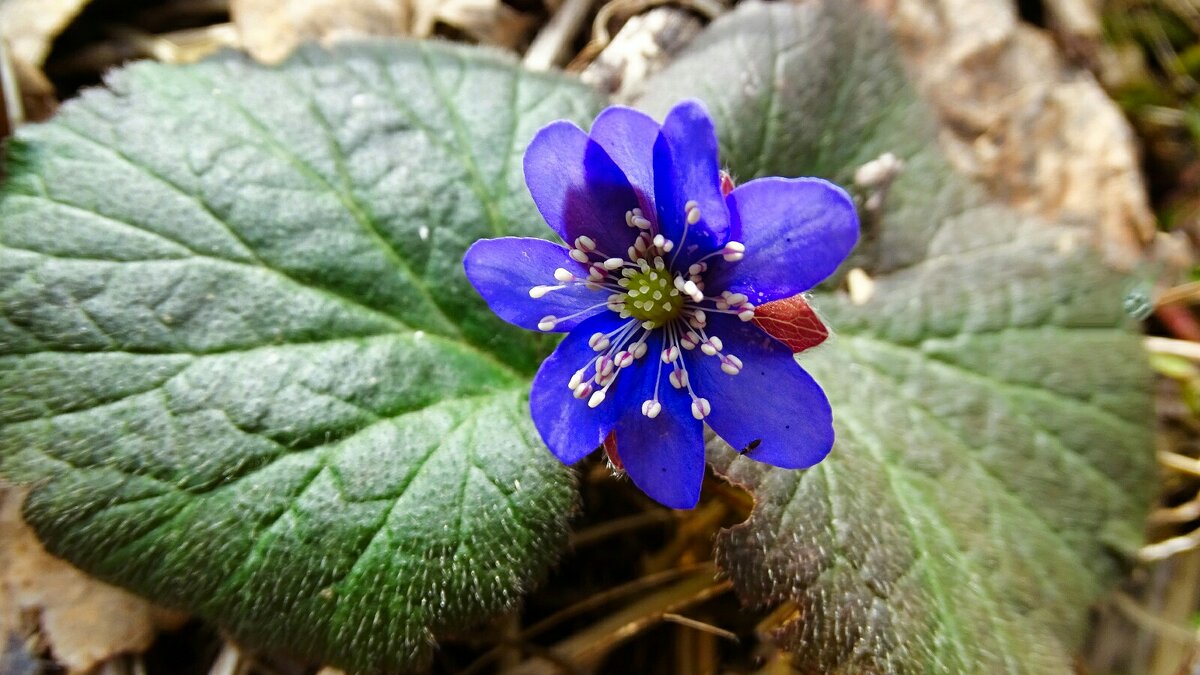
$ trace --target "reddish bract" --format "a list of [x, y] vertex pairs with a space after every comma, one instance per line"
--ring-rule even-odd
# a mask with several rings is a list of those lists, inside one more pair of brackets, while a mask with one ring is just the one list
[[604, 441], [603, 448], [612, 467], [619, 471], [623, 471], [623, 464], [618, 453], [615, 432], [610, 432]]
[[795, 354], [821, 344], [829, 335], [828, 330], [801, 294], [790, 298], [774, 301], [757, 306], [754, 311], [754, 323], [771, 336], [787, 345]]
[[720, 173], [720, 188], [722, 196], [727, 196], [732, 192], [735, 187], [735, 183], [732, 177], [728, 172], [721, 170]]

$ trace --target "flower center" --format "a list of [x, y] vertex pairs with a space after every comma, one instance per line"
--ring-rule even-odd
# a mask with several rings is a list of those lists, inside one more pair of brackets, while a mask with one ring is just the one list
[[638, 271], [627, 277], [628, 281], [628, 289], [624, 294], [624, 302], [631, 316], [641, 321], [648, 321], [660, 326], [680, 316], [684, 308], [684, 303], [679, 292], [673, 285], [671, 272], [664, 269], [651, 268], [643, 271]]

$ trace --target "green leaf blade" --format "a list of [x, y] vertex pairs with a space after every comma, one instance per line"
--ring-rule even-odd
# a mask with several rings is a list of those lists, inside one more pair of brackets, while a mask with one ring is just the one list
[[[831, 1], [789, 5], [747, 3], [721, 20], [648, 85], [639, 105], [659, 114], [680, 97], [704, 99], [716, 117], [724, 161], [742, 181], [760, 175], [815, 175], [839, 181], [855, 192], [863, 218], [864, 237], [848, 266], [864, 267], [874, 279], [873, 293], [858, 305], [842, 294], [822, 293], [811, 300], [835, 333], [827, 343], [798, 359], [824, 387], [833, 405], [837, 439], [832, 455], [812, 470], [794, 473], [755, 463], [716, 441], [709, 448], [716, 469], [755, 494], [752, 517], [718, 537], [718, 560], [744, 599], [758, 605], [780, 606], [778, 636], [806, 672], [960, 672], [1067, 673], [1086, 633], [1087, 611], [1126, 569], [1154, 490], [1151, 377], [1140, 339], [1121, 306], [1127, 283], [1092, 256], [1084, 233], [1043, 223], [982, 202], [979, 192], [953, 171], [938, 150], [935, 119], [908, 85], [882, 22], [847, 5]], [[876, 208], [864, 208], [871, 190], [854, 184], [855, 169], [888, 151], [906, 163]]]
[[519, 161], [533, 131], [556, 118], [587, 119], [598, 106], [588, 90], [559, 77], [525, 74], [504, 58], [458, 47], [379, 43], [344, 46], [330, 53], [310, 47], [279, 69], [262, 68], [232, 54], [181, 69], [142, 64], [114, 73], [108, 89], [88, 92], [50, 123], [26, 128], [11, 147], [10, 174], [0, 205], [0, 476], [34, 484], [25, 515], [51, 550], [98, 576], [213, 620], [241, 639], [361, 671], [411, 669], [427, 661], [435, 637], [507, 609], [540, 577], [565, 542], [566, 519], [576, 499], [571, 474], [544, 450], [528, 418], [527, 376], [547, 349], [544, 339], [506, 325], [488, 311], [462, 274], [461, 255], [476, 238], [498, 234], [549, 236], [524, 188]]

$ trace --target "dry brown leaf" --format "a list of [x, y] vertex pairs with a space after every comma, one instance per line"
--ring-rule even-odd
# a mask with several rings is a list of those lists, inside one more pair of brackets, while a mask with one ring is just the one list
[[[1135, 265], [1154, 236], [1155, 225], [1140, 170], [1134, 136], [1125, 118], [1089, 73], [1067, 63], [1048, 35], [1019, 21], [1012, 0], [866, 0], [887, 17], [900, 42], [920, 86], [945, 120], [944, 144], [957, 167], [985, 183], [998, 196], [1023, 209], [1051, 219], [1077, 220], [1096, 223], [1099, 244], [1111, 262], [1126, 268]], [[1062, 20], [1070, 3], [1055, 3]]]
[[352, 37], [369, 36], [402, 36], [429, 37], [438, 23], [451, 25], [482, 42], [511, 47], [518, 44], [532, 25], [532, 20], [497, 0], [232, 0], [229, 8], [245, 49], [258, 60], [268, 63], [278, 63], [303, 41], [315, 40], [325, 43]]
[[93, 579], [65, 562], [47, 554], [34, 534], [21, 520], [20, 507], [25, 490], [0, 489], [0, 636], [7, 636], [20, 627], [22, 614], [39, 616], [40, 632], [56, 660], [73, 673], [83, 673], [119, 653], [144, 651], [151, 645], [158, 630], [178, 627], [184, 619], [183, 615], [156, 607], [136, 596]]
[[40, 67], [49, 53], [54, 40], [86, 6], [91, 0], [0, 0], [0, 36], [7, 41], [15, 57], [29, 64]]

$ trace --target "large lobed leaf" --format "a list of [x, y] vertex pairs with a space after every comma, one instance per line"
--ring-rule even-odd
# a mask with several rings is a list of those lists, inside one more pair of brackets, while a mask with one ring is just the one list
[[25, 128], [12, 143], [0, 222], [0, 477], [35, 483], [25, 515], [51, 550], [100, 577], [214, 620], [245, 641], [290, 650], [358, 670], [411, 668], [425, 660], [437, 632], [456, 629], [510, 606], [542, 574], [561, 546], [574, 497], [571, 475], [544, 451], [528, 419], [527, 378], [548, 346], [490, 315], [462, 274], [461, 253], [478, 237], [546, 232], [523, 186], [520, 158], [535, 130], [554, 118], [590, 119], [598, 105], [590, 91], [563, 78], [524, 73], [509, 61], [477, 50], [432, 45], [381, 43], [302, 52], [281, 69], [263, 69], [234, 54], [187, 68], [140, 64], [113, 74], [106, 89], [87, 92], [49, 124]]
[[721, 473], [752, 490], [758, 503], [750, 519], [720, 536], [717, 557], [745, 599], [782, 608], [780, 637], [806, 672], [1067, 673], [1086, 627], [1087, 610], [1118, 576], [1126, 553], [1136, 546], [1154, 480], [1150, 378], [1139, 340], [1121, 310], [1123, 283], [1100, 265], [1075, 233], [979, 204], [977, 192], [953, 174], [937, 149], [934, 120], [907, 84], [881, 23], [839, 0], [801, 4], [745, 5], [715, 24], [679, 60], [649, 83], [640, 106], [659, 114], [683, 95], [704, 98], [717, 118], [724, 160], [745, 180], [762, 174], [819, 175], [850, 183], [856, 167], [888, 151], [907, 162], [878, 214], [867, 213], [865, 239], [853, 262], [876, 274], [876, 293], [860, 307], [842, 295], [822, 294], [814, 301], [837, 333], [828, 344], [800, 358], [832, 398], [838, 440], [830, 458], [813, 470], [793, 473], [756, 464], [717, 442], [709, 456]]

